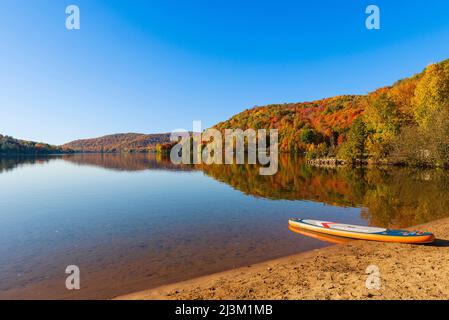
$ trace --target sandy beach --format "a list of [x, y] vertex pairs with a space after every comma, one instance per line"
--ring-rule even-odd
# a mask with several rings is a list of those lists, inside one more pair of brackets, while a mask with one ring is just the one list
[[[359, 241], [353, 241], [296, 255], [202, 277], [118, 297], [117, 299], [238, 299], [246, 300], [257, 299], [449, 299], [449, 217], [409, 229], [434, 232], [437, 240], [432, 245], [416, 245]], [[380, 289], [368, 289], [366, 285], [368, 277], [373, 277], [366, 272], [369, 266], [377, 267], [380, 274]]]

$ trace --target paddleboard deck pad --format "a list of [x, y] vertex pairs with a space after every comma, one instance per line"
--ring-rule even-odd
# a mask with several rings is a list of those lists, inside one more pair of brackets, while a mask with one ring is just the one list
[[325, 234], [349, 238], [367, 240], [389, 242], [412, 243], [429, 243], [433, 242], [435, 238], [433, 234], [428, 232], [399, 230], [395, 230], [383, 228], [363, 226], [344, 224], [334, 222], [306, 219], [293, 218], [289, 220], [289, 225], [295, 227], [317, 232]]

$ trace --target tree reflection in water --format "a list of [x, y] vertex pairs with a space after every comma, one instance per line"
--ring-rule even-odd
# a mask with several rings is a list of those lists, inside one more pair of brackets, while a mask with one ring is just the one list
[[97, 166], [112, 170], [129, 171], [150, 170], [199, 171], [247, 195], [275, 200], [304, 200], [320, 202], [336, 206], [353, 207], [360, 207], [363, 218], [368, 220], [370, 225], [394, 228], [406, 227], [449, 216], [449, 172], [442, 170], [428, 170], [412, 168], [387, 167], [365, 168], [352, 168], [348, 167], [330, 168], [313, 167], [307, 164], [302, 157], [286, 154], [280, 154], [278, 174], [271, 176], [259, 176], [259, 165], [174, 165], [167, 156], [151, 154], [77, 154], [51, 157], [16, 157], [0, 158], [0, 173], [11, 170], [20, 165], [43, 163], [49, 161], [62, 160], [81, 165]]

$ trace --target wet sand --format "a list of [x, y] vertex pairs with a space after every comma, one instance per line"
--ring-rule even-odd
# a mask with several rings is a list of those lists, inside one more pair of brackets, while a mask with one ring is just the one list
[[[359, 241], [350, 242], [236, 269], [118, 297], [118, 299], [263, 299], [449, 299], [449, 217], [423, 225], [411, 228], [434, 233], [437, 239], [432, 245], [416, 245]], [[367, 268], [371, 265], [377, 266], [380, 273], [380, 289], [368, 289], [366, 285], [367, 279], [373, 279], [376, 275], [367, 275]]]

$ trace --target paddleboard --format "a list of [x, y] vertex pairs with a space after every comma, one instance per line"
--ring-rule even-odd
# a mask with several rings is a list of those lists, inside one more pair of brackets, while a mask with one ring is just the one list
[[340, 237], [331, 235], [307, 230], [289, 225], [289, 230], [290, 230], [298, 234], [305, 236], [322, 241], [337, 244], [342, 244], [351, 241], [351, 239], [344, 237]]
[[308, 219], [303, 219], [293, 218], [289, 220], [289, 225], [295, 227], [330, 235], [357, 239], [388, 242], [413, 243], [429, 243], [433, 242], [435, 238], [433, 234], [428, 232], [399, 230], [396, 230], [374, 227], [363, 226], [344, 224], [332, 222]]

